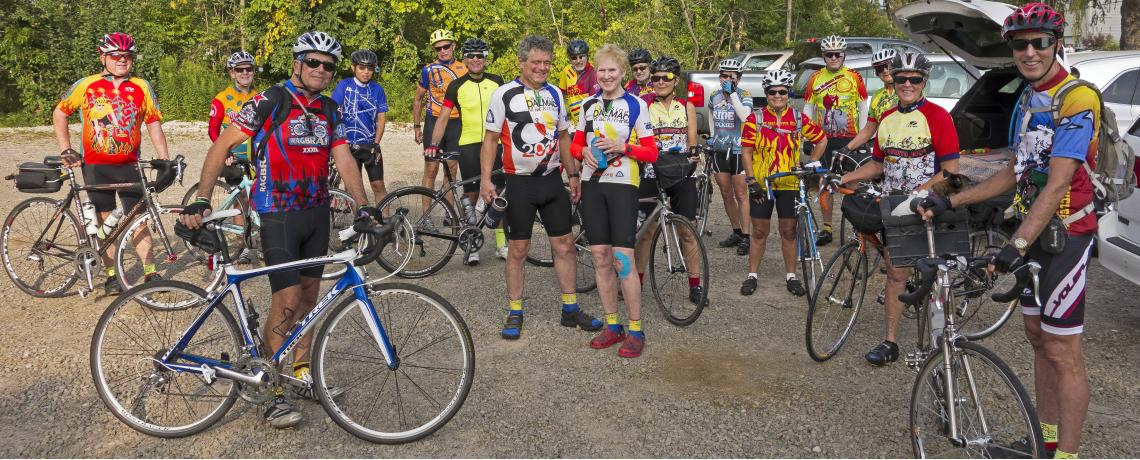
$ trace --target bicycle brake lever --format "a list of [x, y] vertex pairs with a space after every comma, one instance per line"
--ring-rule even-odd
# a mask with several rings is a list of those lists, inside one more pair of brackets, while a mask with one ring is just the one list
[[1033, 285], [1033, 293], [1036, 306], [1041, 307], [1042, 304], [1039, 297], [1039, 290], [1040, 284], [1039, 277], [1039, 273], [1041, 269], [1041, 265], [1035, 261], [1031, 261], [1027, 264], [1030, 272]]

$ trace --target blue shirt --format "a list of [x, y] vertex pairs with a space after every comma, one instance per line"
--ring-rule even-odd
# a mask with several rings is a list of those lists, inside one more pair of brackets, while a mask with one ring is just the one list
[[351, 144], [371, 144], [375, 142], [377, 116], [388, 111], [386, 96], [383, 87], [374, 81], [370, 81], [365, 85], [361, 85], [353, 76], [339, 82], [331, 96], [341, 107], [347, 142]]

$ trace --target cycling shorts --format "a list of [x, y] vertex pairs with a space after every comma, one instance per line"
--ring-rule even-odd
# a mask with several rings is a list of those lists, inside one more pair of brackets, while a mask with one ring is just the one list
[[583, 184], [580, 209], [583, 227], [590, 245], [610, 245], [616, 247], [633, 248], [636, 236], [638, 201], [638, 189], [628, 184], [588, 182]]
[[[459, 146], [459, 169], [463, 180], [480, 177], [481, 173], [481, 143], [473, 143]], [[480, 183], [477, 181], [463, 185], [463, 191], [467, 193], [478, 193]], [[501, 144], [498, 148], [492, 170], [497, 170], [502, 168], [502, 161], [501, 157], [502, 149]], [[501, 186], [501, 183], [496, 183], [496, 186]]]
[[741, 155], [722, 151], [715, 151], [711, 154], [713, 159], [715, 173], [728, 173], [733, 175], [743, 173], [743, 168]]
[[[328, 252], [331, 223], [330, 206], [324, 205], [299, 210], [259, 213], [261, 224], [261, 242], [266, 266], [281, 264], [309, 258], [325, 256]], [[300, 277], [317, 278], [321, 277], [325, 266], [318, 266], [301, 269], [268, 274], [272, 292], [300, 284]]]
[[564, 186], [559, 173], [540, 176], [505, 175], [505, 198], [509, 201], [505, 214], [506, 233], [509, 240], [530, 240], [536, 214], [541, 217], [541, 221], [549, 237], [557, 237], [569, 234], [571, 230], [571, 207], [569, 194]]
[[[439, 146], [441, 152], [453, 152], [458, 151], [459, 147], [458, 143], [462, 128], [460, 120], [454, 118], [447, 123], [443, 136], [440, 141]], [[423, 143], [425, 146], [430, 145], [437, 117], [428, 116], [425, 121], [423, 131]]]
[[369, 161], [363, 159], [373, 156], [371, 146], [360, 148], [350, 146], [350, 151], [357, 164], [358, 168], [363, 168], [367, 173], [369, 180], [374, 182], [384, 180], [384, 172], [383, 159], [381, 155], [375, 155], [375, 162], [369, 164], [365, 164]]
[[1095, 234], [1070, 235], [1063, 251], [1057, 255], [1045, 253], [1035, 244], [1027, 251], [1026, 258], [1040, 263], [1042, 268], [1039, 274], [1041, 307], [1036, 306], [1030, 287], [1020, 297], [1023, 315], [1040, 316], [1042, 331], [1057, 335], [1071, 335], [1083, 333], [1083, 322], [1085, 310], [1085, 295], [1091, 248]]
[[[696, 219], [698, 197], [695, 178], [687, 177], [665, 190], [672, 210], [676, 213], [686, 217], [692, 222]], [[643, 178], [638, 189], [639, 198], [656, 198], [658, 194], [658, 182], [656, 178]], [[647, 215], [657, 207], [657, 201], [652, 202], [639, 202], [639, 209]]]
[[779, 219], [795, 219], [795, 205], [798, 194], [797, 190], [773, 190], [774, 200], [766, 197], [762, 202], [749, 198], [750, 206], [749, 212], [752, 219], [770, 220], [774, 209], [778, 214]]
[[[87, 164], [83, 166], [83, 174], [85, 185], [98, 185], [132, 183], [141, 184], [142, 180], [136, 165], [137, 164]], [[141, 200], [143, 195], [141, 189], [137, 191], [88, 191], [88, 198], [93, 204], [97, 212], [109, 212], [115, 209], [115, 196], [118, 195], [124, 213], [129, 213], [137, 203]]]

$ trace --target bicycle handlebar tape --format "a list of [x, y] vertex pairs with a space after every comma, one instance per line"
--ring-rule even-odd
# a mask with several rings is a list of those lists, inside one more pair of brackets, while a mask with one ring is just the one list
[[1018, 298], [1024, 290], [1030, 279], [1030, 274], [1028, 268], [1028, 264], [1023, 264], [1012, 271], [1015, 277], [1015, 282], [1013, 287], [1009, 291], [1001, 293], [993, 293], [990, 298], [996, 302], [1003, 303], [1012, 301]]
[[366, 248], [362, 251], [363, 255], [353, 262], [355, 266], [364, 266], [376, 260], [385, 246], [391, 242], [393, 230], [397, 224], [405, 219], [408, 212], [407, 208], [400, 208], [395, 213], [386, 223], [379, 227], [373, 226], [370, 219], [358, 219], [353, 225], [353, 229], [360, 233], [366, 233], [374, 236], [376, 241], [370, 246]]
[[920, 280], [917, 288], [913, 291], [904, 292], [897, 297], [905, 304], [916, 305], [920, 304], [930, 293], [935, 280], [938, 269], [938, 265], [943, 260], [939, 258], [925, 258], [917, 261], [916, 266], [917, 270], [920, 274]]

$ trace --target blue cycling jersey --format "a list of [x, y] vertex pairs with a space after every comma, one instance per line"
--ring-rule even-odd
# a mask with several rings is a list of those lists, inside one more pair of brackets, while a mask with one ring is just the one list
[[345, 79], [338, 83], [331, 96], [341, 107], [347, 142], [351, 144], [374, 144], [376, 132], [376, 119], [379, 114], [388, 112], [388, 108], [385, 91], [382, 86], [373, 81], [361, 85], [354, 76]]

